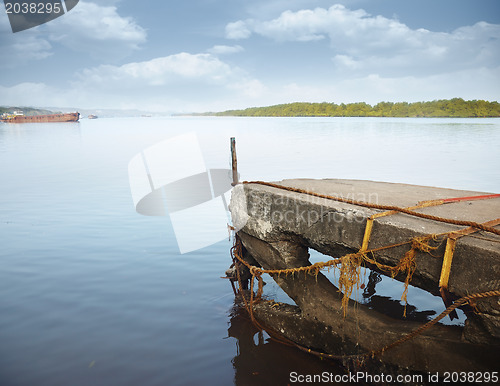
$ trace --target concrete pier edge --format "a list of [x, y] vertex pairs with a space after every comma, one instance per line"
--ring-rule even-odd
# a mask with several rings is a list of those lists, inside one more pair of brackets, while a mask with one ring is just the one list
[[[332, 257], [338, 257], [360, 249], [367, 218], [378, 211], [324, 199], [313, 199], [304, 195], [260, 185], [249, 184], [232, 196], [230, 206], [233, 218], [244, 222], [238, 233], [252, 261], [267, 269], [280, 269], [309, 265], [308, 247]], [[417, 327], [414, 322], [395, 321], [360, 304], [350, 306], [357, 311], [344, 318], [341, 312], [339, 290], [322, 273], [317, 277], [274, 277], [275, 281], [295, 302], [297, 306], [285, 306], [288, 312], [280, 316], [279, 307], [269, 307], [265, 301], [254, 308], [256, 315], [294, 341], [330, 352], [341, 350], [346, 355], [365, 350], [373, 350]], [[465, 329], [448, 326], [437, 326], [413, 341], [384, 354], [383, 362], [417, 371], [462, 370], [490, 369], [493, 364], [488, 359], [499, 348], [500, 330], [500, 310], [498, 298], [478, 301], [475, 305], [477, 311], [468, 318]], [[280, 181], [283, 186], [293, 186], [331, 195], [353, 196], [390, 205], [409, 206], [425, 200], [478, 195], [485, 193], [400, 184], [349, 180], [315, 180], [303, 179]], [[480, 238], [464, 237], [457, 244], [450, 277], [449, 291], [457, 297], [500, 287], [500, 236], [481, 234]], [[403, 214], [396, 214], [376, 221], [370, 243], [371, 248], [427, 234], [448, 232], [464, 228], [421, 219], [411, 218]], [[500, 214], [500, 199], [459, 203], [424, 209], [427, 213], [480, 222], [485, 222]], [[439, 246], [435, 258], [420, 252], [414, 257], [417, 265], [412, 284], [432, 293], [437, 294], [444, 246]], [[397, 264], [402, 252], [388, 250], [376, 257], [386, 264]], [[448, 358], [445, 365], [440, 361], [444, 357]]]

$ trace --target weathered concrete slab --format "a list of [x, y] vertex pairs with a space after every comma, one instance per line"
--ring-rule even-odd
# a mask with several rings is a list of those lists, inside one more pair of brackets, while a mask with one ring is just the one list
[[[244, 218], [245, 225], [238, 233], [250, 254], [266, 269], [281, 269], [309, 265], [307, 247], [336, 258], [360, 250], [367, 218], [380, 211], [255, 184], [247, 184], [234, 193], [230, 203], [233, 218]], [[319, 321], [352, 339], [353, 343], [372, 350], [382, 342], [380, 330], [392, 337], [403, 334], [414, 327], [410, 322], [403, 323], [366, 311], [359, 304], [356, 309], [364, 314], [354, 322], [345, 321], [341, 315], [339, 295], [336, 288], [323, 276], [306, 278], [275, 277], [276, 281], [296, 303], [305, 318]], [[406, 207], [414, 205], [421, 201], [479, 195], [486, 193], [387, 183], [347, 180], [302, 180], [281, 180], [280, 185], [295, 187], [324, 194], [387, 205]], [[500, 236], [481, 232], [474, 235], [482, 238], [466, 237], [459, 239], [455, 251], [448, 289], [458, 297], [500, 288]], [[463, 229], [462, 227], [409, 216], [405, 214], [397, 214], [375, 220], [369, 248], [404, 242], [414, 237]], [[496, 345], [500, 336], [500, 307], [498, 297], [477, 301], [477, 312], [468, 318], [462, 339], [481, 344]], [[480, 222], [484, 222], [500, 217], [500, 198], [488, 200], [461, 202], [426, 208], [419, 211], [443, 217]], [[417, 268], [411, 283], [437, 295], [445, 243], [432, 254], [418, 253], [416, 257]], [[377, 261], [394, 266], [410, 247], [404, 246], [377, 253]], [[441, 341], [460, 341], [455, 332], [448, 336], [450, 328], [439, 328], [439, 332], [430, 332], [434, 340], [441, 333]], [[417, 351], [427, 352], [430, 348], [422, 337]], [[360, 328], [367, 333], [360, 335]]]

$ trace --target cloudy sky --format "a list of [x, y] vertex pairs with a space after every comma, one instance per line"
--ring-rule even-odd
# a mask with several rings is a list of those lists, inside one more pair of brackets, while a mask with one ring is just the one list
[[297, 101], [346, 103], [360, 101], [372, 104], [382, 101], [415, 101], [454, 98], [500, 100], [500, 0], [187, 0], [179, 1], [157, 0], [80, 0], [79, 4], [67, 14], [44, 25], [13, 34], [3, 4], [0, 14], [0, 105], [69, 106], [84, 108], [131, 108], [167, 112], [216, 111]]

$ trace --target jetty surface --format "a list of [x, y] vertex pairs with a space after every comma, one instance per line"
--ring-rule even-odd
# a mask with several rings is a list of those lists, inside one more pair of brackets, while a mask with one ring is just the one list
[[[278, 270], [271, 274], [276, 282], [294, 301], [295, 305], [262, 301], [252, 305], [255, 317], [301, 347], [341, 358], [377, 353], [376, 360], [389, 366], [422, 372], [443, 371], [496, 371], [500, 337], [500, 298], [490, 293], [500, 289], [500, 238], [497, 225], [500, 217], [500, 197], [487, 193], [381, 182], [333, 179], [322, 180], [292, 179], [271, 184], [258, 182], [238, 185], [233, 191], [230, 210], [243, 247], [242, 258], [248, 265], [263, 270]], [[325, 262], [337, 259], [336, 263], [317, 267], [324, 269], [336, 267], [340, 269], [342, 291], [355, 290], [367, 284], [365, 279], [355, 275], [361, 265], [444, 298], [448, 305], [463, 297], [490, 292], [489, 296], [471, 299], [462, 305], [467, 317], [464, 327], [437, 324], [403, 343], [384, 349], [422, 326], [421, 322], [395, 318], [349, 299], [348, 306], [343, 293], [317, 268], [284, 275], [285, 270], [310, 266], [309, 247], [325, 254]], [[385, 209], [397, 207], [451, 221], [445, 222]], [[481, 229], [471, 227], [468, 223], [485, 224]], [[356, 202], [380, 205], [376, 208], [360, 205]], [[444, 259], [448, 259], [448, 268], [443, 266]], [[367, 232], [367, 222], [373, 223]]]

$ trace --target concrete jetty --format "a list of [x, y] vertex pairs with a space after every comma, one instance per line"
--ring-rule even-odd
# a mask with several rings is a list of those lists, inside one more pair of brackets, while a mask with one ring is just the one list
[[[370, 238], [365, 238], [367, 218], [385, 211], [281, 189], [256, 183], [247, 183], [232, 192], [230, 210], [244, 248], [243, 258], [250, 264], [268, 270], [279, 270], [309, 266], [309, 247], [326, 255], [325, 260], [337, 258], [363, 250], [381, 249], [369, 255], [373, 262], [364, 261], [363, 265], [384, 275], [388, 274], [383, 265], [395, 267], [412, 247], [411, 240], [424, 240], [428, 250], [416, 248], [412, 262], [411, 284], [439, 297], [444, 255], [449, 234], [469, 227], [395, 213], [374, 219]], [[294, 300], [295, 305], [269, 302], [260, 302], [254, 306], [254, 314], [261, 321], [297, 344], [322, 352], [346, 357], [375, 351], [407, 335], [423, 324], [419, 322], [396, 319], [351, 300], [346, 315], [342, 307], [343, 295], [324, 274], [301, 273], [293, 275], [272, 275], [277, 284]], [[385, 352], [376, 359], [388, 366], [423, 372], [497, 370], [497, 357], [500, 346], [500, 303], [497, 295], [472, 302], [468, 307], [465, 327], [436, 325], [411, 340]], [[329, 179], [325, 180], [296, 179], [280, 181], [275, 184], [325, 195], [384, 205], [412, 207], [422, 202], [487, 195], [487, 193], [400, 184], [366, 181]], [[447, 288], [451, 300], [478, 293], [500, 289], [500, 235], [474, 229], [467, 235], [456, 239]], [[414, 209], [418, 212], [451, 219], [484, 223], [500, 218], [500, 196], [488, 199], [455, 201]], [[401, 272], [394, 276], [396, 280], [407, 281], [407, 273]], [[387, 249], [379, 248], [401, 244]]]

